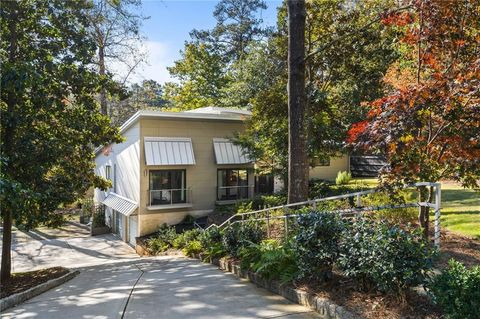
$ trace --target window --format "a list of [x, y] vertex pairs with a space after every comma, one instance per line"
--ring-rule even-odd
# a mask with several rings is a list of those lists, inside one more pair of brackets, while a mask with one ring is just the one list
[[186, 170], [156, 170], [150, 171], [149, 178], [149, 193], [150, 205], [168, 205], [182, 203], [186, 203]]
[[263, 175], [259, 175], [255, 176], [255, 193], [258, 194], [273, 194], [274, 188], [274, 176], [271, 174], [265, 174]]
[[330, 158], [328, 157], [314, 157], [311, 162], [313, 167], [322, 166], [330, 166]]
[[110, 165], [106, 165], [105, 168], [105, 178], [110, 181], [112, 181], [111, 167]]
[[246, 169], [219, 169], [217, 173], [217, 183], [218, 187], [217, 192], [217, 200], [232, 200], [245, 199], [249, 197], [248, 174]]

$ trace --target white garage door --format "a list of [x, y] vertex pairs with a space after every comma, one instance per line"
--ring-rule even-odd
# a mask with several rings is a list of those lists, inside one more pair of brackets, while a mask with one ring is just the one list
[[136, 244], [135, 236], [136, 238], [137, 236], [137, 230], [138, 220], [138, 216], [130, 216], [129, 219], [129, 243], [133, 246], [137, 245]]

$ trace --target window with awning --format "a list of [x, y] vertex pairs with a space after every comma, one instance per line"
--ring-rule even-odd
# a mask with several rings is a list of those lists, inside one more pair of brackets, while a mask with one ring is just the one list
[[147, 166], [164, 165], [195, 165], [195, 160], [191, 138], [171, 137], [145, 137], [144, 140], [145, 158]]
[[216, 163], [220, 165], [223, 164], [247, 164], [252, 162], [252, 161], [244, 149], [240, 146], [235, 144], [228, 139], [220, 138], [214, 138], [213, 140]]

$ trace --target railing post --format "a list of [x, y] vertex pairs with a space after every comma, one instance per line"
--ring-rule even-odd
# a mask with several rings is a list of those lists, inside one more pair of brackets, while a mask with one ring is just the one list
[[357, 207], [361, 207], [362, 206], [361, 195], [359, 194], [357, 194], [356, 199], [356, 205]]
[[[271, 211], [267, 210], [267, 218], [266, 216], [267, 220], [267, 238], [270, 238], [270, 212]], [[265, 209], [265, 206], [264, 207]]]
[[436, 183], [435, 188], [435, 217], [434, 228], [435, 226], [434, 235], [434, 243], [437, 249], [440, 249], [441, 231], [440, 227], [441, 205], [441, 185], [440, 183]]
[[314, 199], [312, 205], [313, 210], [316, 210], [317, 208], [317, 203]]
[[287, 208], [286, 206], [283, 206], [284, 216], [284, 239], [286, 239], [288, 234], [288, 215], [287, 217], [288, 213]]

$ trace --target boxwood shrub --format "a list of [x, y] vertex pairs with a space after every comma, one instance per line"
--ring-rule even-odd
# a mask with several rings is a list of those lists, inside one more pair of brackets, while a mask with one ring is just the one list
[[298, 231], [293, 240], [293, 244], [297, 259], [299, 270], [299, 278], [313, 278], [323, 280], [328, 280], [332, 275], [332, 268], [337, 259], [339, 252], [339, 244], [340, 236], [344, 226], [342, 221], [337, 214], [317, 212], [313, 212], [298, 216], [297, 221]]
[[435, 252], [424, 238], [420, 230], [404, 229], [398, 226], [392, 226], [385, 222], [371, 221], [361, 218], [355, 221], [345, 228], [342, 234], [338, 264], [346, 276], [354, 278], [363, 283], [365, 288], [374, 288], [383, 292], [392, 292], [403, 297], [408, 288], [425, 284], [433, 265], [433, 259]]
[[258, 244], [263, 238], [263, 230], [254, 223], [246, 222], [242, 223], [238, 223], [228, 226], [224, 229], [222, 241], [225, 249], [227, 253], [231, 256], [236, 258], [239, 257], [239, 253], [241, 248], [253, 243], [254, 244]]
[[480, 266], [476, 266], [470, 269], [466, 269], [464, 265], [453, 259], [449, 261], [449, 266], [441, 274], [434, 277], [428, 285], [428, 290], [434, 302], [442, 308], [447, 318], [452, 319], [476, 319], [480, 318]]

